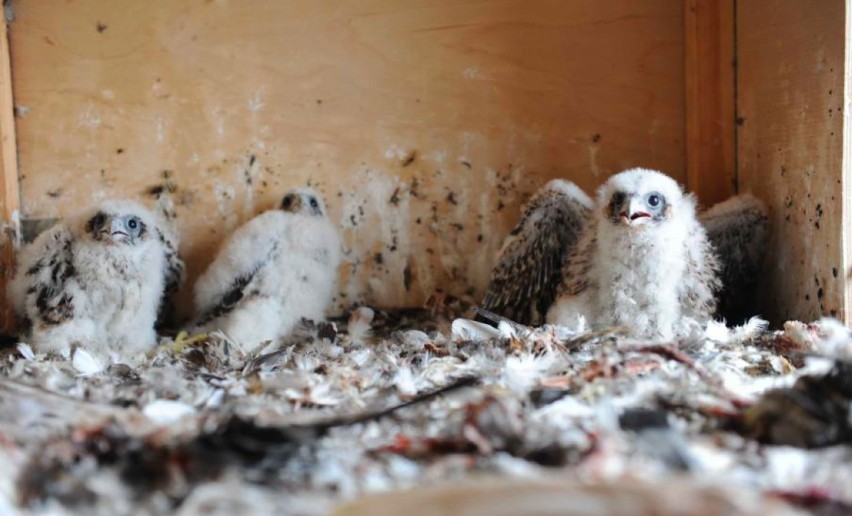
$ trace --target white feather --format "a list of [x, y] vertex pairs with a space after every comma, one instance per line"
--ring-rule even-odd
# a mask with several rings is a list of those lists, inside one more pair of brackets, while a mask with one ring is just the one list
[[350, 338], [350, 342], [354, 345], [361, 345], [370, 337], [371, 331], [371, 326], [374, 316], [374, 311], [368, 307], [363, 306], [354, 310], [350, 316], [347, 327], [347, 332]]
[[22, 355], [25, 360], [29, 360], [31, 361], [35, 359], [35, 355], [32, 349], [28, 344], [24, 343], [18, 343], [17, 348], [18, 352]]
[[400, 393], [410, 396], [416, 395], [418, 391], [417, 389], [415, 380], [411, 369], [407, 367], [403, 367], [398, 370], [394, 377], [394, 384]]
[[852, 360], [852, 332], [842, 323], [836, 319], [832, 318], [823, 318], [815, 322], [819, 329], [818, 335], [819, 337], [816, 343], [816, 350], [823, 355], [846, 360]]
[[145, 405], [142, 412], [154, 425], [163, 426], [173, 424], [185, 416], [195, 413], [195, 409], [190, 405], [179, 401], [159, 399]]
[[489, 325], [468, 319], [458, 318], [453, 321], [451, 328], [453, 339], [457, 341], [464, 341], [487, 340], [501, 337], [501, 331]]
[[72, 358], [72, 366], [79, 372], [81, 376], [88, 376], [96, 374], [104, 370], [105, 367], [103, 363], [94, 356], [81, 347], [74, 350]]
[[505, 369], [503, 373], [502, 381], [509, 389], [518, 394], [525, 394], [540, 381], [543, 375], [554, 362], [553, 357], [546, 355], [542, 356], [528, 355], [517, 357], [509, 357], [506, 361]]

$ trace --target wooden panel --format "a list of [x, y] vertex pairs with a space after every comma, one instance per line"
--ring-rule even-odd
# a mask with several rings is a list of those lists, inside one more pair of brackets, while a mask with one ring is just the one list
[[846, 44], [845, 52], [843, 116], [843, 144], [842, 173], [843, 215], [842, 222], [844, 261], [844, 271], [846, 271], [844, 314], [843, 318], [848, 326], [852, 321], [852, 288], [849, 283], [852, 278], [852, 12], [847, 1], [845, 17], [846, 24], [845, 37]]
[[252, 2], [185, 0], [163, 2], [30, 0], [16, 3], [12, 45], [17, 97], [23, 207], [26, 217], [56, 217], [107, 196], [147, 197], [172, 212], [181, 230], [191, 278], [205, 266], [220, 239], [247, 218], [277, 201], [286, 188], [310, 183], [326, 194], [332, 217], [340, 223], [347, 245], [341, 283], [343, 300], [387, 306], [420, 303], [438, 286], [456, 295], [482, 293], [496, 249], [517, 217], [519, 202], [550, 177], [567, 177], [590, 189], [618, 170], [637, 165], [659, 168], [685, 182], [683, 55], [683, 6], [678, 0], [533, 0], [262, 0]]
[[734, 0], [687, 0], [685, 11], [685, 81], [686, 85], [687, 169], [689, 188], [699, 194], [705, 204], [710, 205], [722, 201], [736, 193], [735, 132], [734, 19]]
[[848, 263], [843, 244], [843, 234], [851, 229], [843, 224], [843, 198], [849, 196], [848, 170], [843, 167], [844, 120], [848, 104], [844, 99], [846, 7], [843, 0], [822, 0], [813, 4], [792, 0], [750, 0], [737, 3], [739, 129], [738, 134], [739, 176], [741, 189], [753, 192], [767, 201], [770, 207], [772, 228], [765, 289], [761, 296], [765, 302], [764, 312], [776, 322], [790, 318], [810, 319], [823, 315], [842, 315], [846, 293]]
[[[14, 112], [9, 42], [6, 19], [4, 17], [0, 22], [0, 214], [3, 230], [0, 234], [0, 296], [5, 300], [5, 287], [14, 270], [15, 245], [17, 245], [20, 202]], [[15, 319], [13, 311], [4, 302], [0, 302], [0, 314], [2, 329], [9, 331], [15, 328]]]

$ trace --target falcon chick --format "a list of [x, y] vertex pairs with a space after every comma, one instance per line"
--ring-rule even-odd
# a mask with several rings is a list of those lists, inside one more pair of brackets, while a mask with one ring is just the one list
[[[767, 221], [764, 206], [751, 196], [738, 196], [707, 212], [700, 222], [696, 220], [694, 196], [686, 195], [673, 180], [658, 172], [634, 168], [610, 178], [600, 189], [594, 202], [573, 183], [554, 179], [533, 196], [524, 208], [522, 218], [503, 244], [478, 316], [488, 321], [496, 314], [525, 325], [539, 325], [546, 321], [571, 326], [581, 316], [597, 326], [619, 325], [628, 327], [634, 336], [668, 338], [710, 318], [719, 298], [721, 308], [742, 309], [745, 303], [734, 298], [743, 294], [762, 260]], [[719, 271], [723, 280], [732, 282], [720, 292]], [[722, 266], [717, 263], [716, 245], [721, 252]]]
[[693, 196], [685, 194], [675, 181], [661, 173], [644, 169], [631, 169], [611, 177], [598, 191], [597, 205], [576, 247], [565, 263], [558, 298], [547, 314], [548, 322], [559, 324], [575, 322], [578, 314], [599, 327], [623, 326], [635, 337], [665, 339], [687, 334], [694, 325], [704, 325], [712, 316], [716, 307], [715, 294], [720, 288], [717, 259], [704, 229], [696, 217], [696, 203]]
[[321, 197], [311, 188], [299, 188], [289, 192], [283, 197], [279, 209], [267, 211], [255, 217], [234, 232], [224, 244], [211, 264], [195, 284], [196, 331], [220, 330], [243, 345], [249, 351], [266, 342], [287, 337], [300, 319], [322, 320], [336, 290], [338, 270], [341, 258], [341, 244], [336, 230], [326, 216], [326, 209]]
[[548, 309], [555, 300], [562, 273], [562, 269], [570, 249], [578, 240], [586, 224], [594, 205], [593, 201], [575, 185], [568, 181], [556, 179], [549, 182], [536, 193], [523, 207], [521, 220], [504, 242], [483, 301], [483, 308], [523, 324], [532, 325], [542, 325]]
[[138, 203], [127, 200], [111, 200], [45, 231], [19, 252], [16, 273], [8, 288], [8, 297], [21, 318], [33, 347], [42, 352], [55, 352], [66, 354], [75, 343], [99, 352], [117, 351], [132, 354], [145, 350], [156, 344], [155, 322], [165, 297], [177, 289], [183, 278], [184, 266], [176, 250], [176, 240], [151, 212]]

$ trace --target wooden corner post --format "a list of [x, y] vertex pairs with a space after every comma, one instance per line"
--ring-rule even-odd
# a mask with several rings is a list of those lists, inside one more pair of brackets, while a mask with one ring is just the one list
[[3, 230], [0, 236], [0, 293], [3, 329], [8, 331], [14, 327], [15, 321], [13, 310], [6, 301], [5, 288], [14, 270], [15, 250], [18, 230], [20, 199], [14, 109], [10, 48], [7, 22], [4, 16], [0, 16], [0, 165], [0, 213]]
[[688, 188], [697, 194], [703, 205], [709, 206], [736, 193], [737, 187], [735, 151], [736, 147], [735, 80], [735, 47], [734, 0], [688, 0], [685, 4], [685, 56], [686, 118], [687, 135], [686, 142]]

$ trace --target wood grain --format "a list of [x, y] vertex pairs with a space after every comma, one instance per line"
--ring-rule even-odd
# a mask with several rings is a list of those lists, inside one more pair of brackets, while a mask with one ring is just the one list
[[825, 0], [812, 4], [789, 0], [752, 0], [738, 3], [738, 104], [740, 115], [738, 135], [739, 176], [741, 189], [753, 192], [768, 203], [771, 214], [771, 238], [764, 285], [760, 297], [764, 300], [763, 313], [776, 323], [789, 318], [808, 320], [825, 315], [850, 316], [845, 307], [848, 294], [849, 257], [848, 252], [849, 215], [844, 213], [844, 197], [849, 198], [849, 165], [843, 163], [844, 140], [850, 138], [843, 130], [847, 119], [848, 89], [844, 99], [845, 79], [848, 75], [846, 26], [847, 8], [843, 0]]
[[20, 203], [16, 141], [16, 131], [14, 114], [13, 88], [10, 61], [10, 51], [7, 24], [4, 17], [0, 22], [0, 168], [0, 214], [3, 230], [0, 234], [0, 296], [2, 309], [0, 313], [2, 329], [9, 332], [15, 328], [15, 314], [5, 302], [6, 285], [14, 271], [15, 248], [17, 244]]
[[685, 41], [686, 127], [687, 133], [686, 144], [688, 184], [690, 189], [699, 194], [703, 202], [709, 205], [722, 201], [736, 193], [735, 131], [734, 0], [687, 0], [685, 7]]
[[12, 46], [19, 117], [19, 145], [24, 214], [28, 217], [59, 217], [105, 197], [128, 196], [158, 203], [173, 215], [181, 231], [191, 279], [208, 263], [220, 240], [240, 223], [278, 200], [287, 188], [310, 183], [325, 193], [333, 220], [340, 222], [347, 246], [341, 276], [341, 302], [383, 306], [418, 305], [438, 287], [456, 295], [481, 295], [499, 244], [518, 217], [519, 203], [547, 179], [566, 176], [588, 190], [627, 166], [659, 168], [685, 183], [685, 148], [683, 6], [678, 0], [609, 1], [497, 0], [260, 0], [252, 2], [173, 0], [167, 2], [30, 0], [16, 3]]
[[845, 29], [844, 90], [842, 172], [842, 187], [841, 192], [843, 196], [842, 239], [843, 243], [845, 280], [845, 291], [843, 320], [849, 326], [852, 322], [852, 289], [849, 282], [852, 275], [852, 193], [852, 140], [852, 42], [852, 12], [847, 1], [845, 16], [846, 25]]

